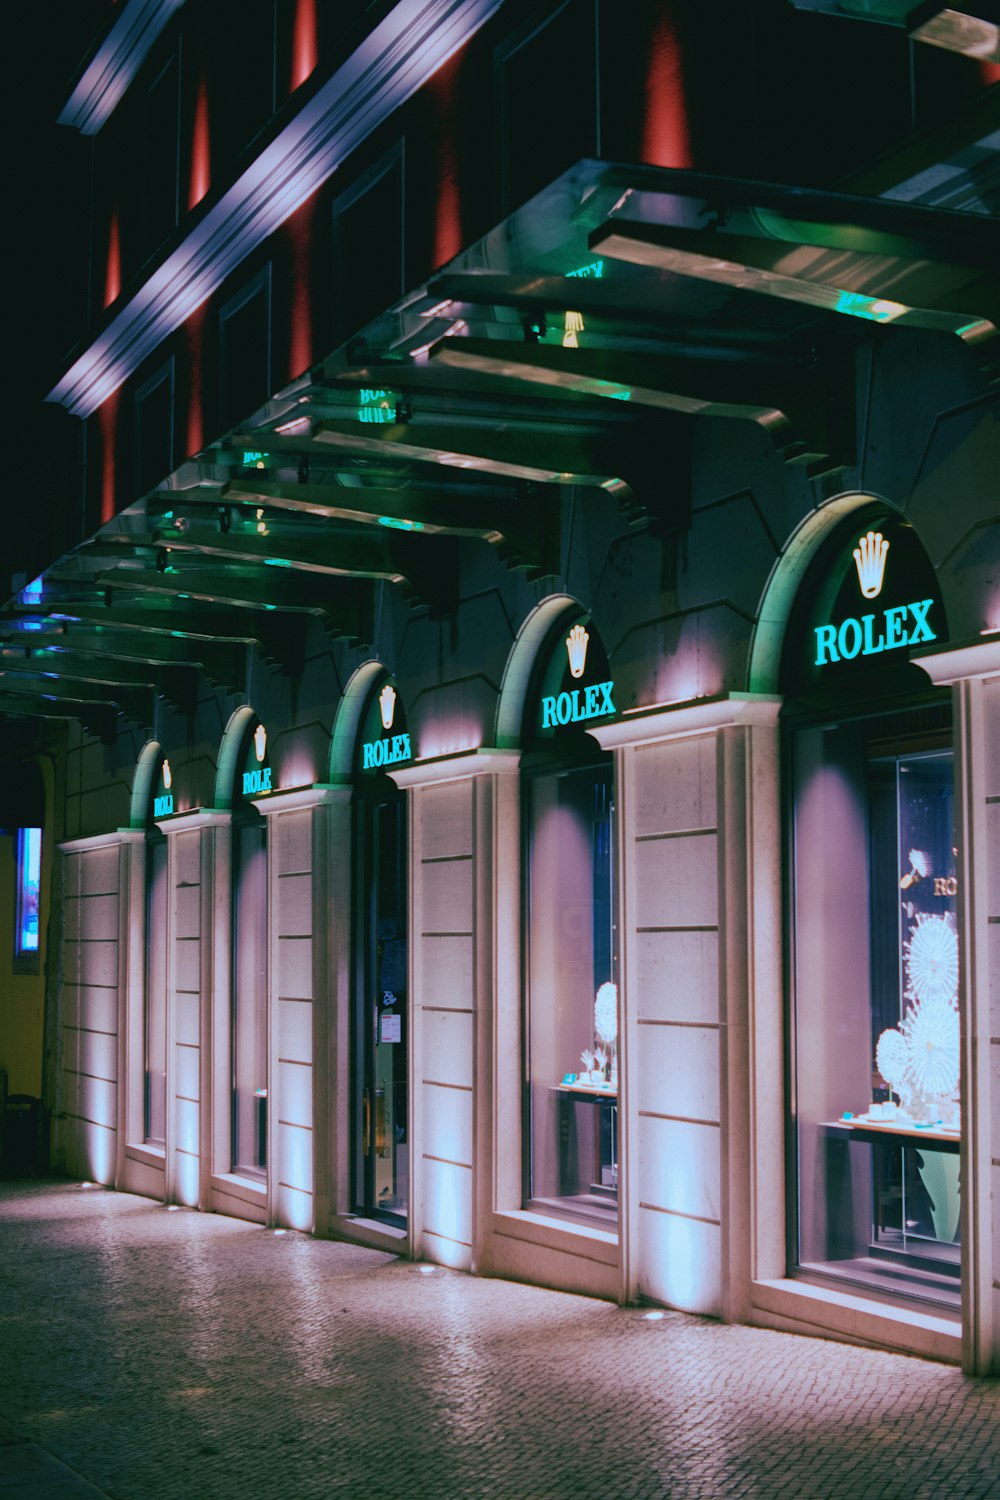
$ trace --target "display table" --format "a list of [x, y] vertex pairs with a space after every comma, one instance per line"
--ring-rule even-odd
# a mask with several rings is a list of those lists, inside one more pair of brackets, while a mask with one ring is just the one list
[[835, 1139], [847, 1140], [856, 1139], [872, 1144], [878, 1142], [895, 1143], [913, 1148], [933, 1150], [949, 1154], [958, 1154], [960, 1149], [960, 1134], [957, 1127], [934, 1126], [922, 1127], [911, 1122], [889, 1121], [872, 1121], [859, 1117], [849, 1120], [819, 1122], [820, 1133]]
[[570, 1094], [586, 1095], [596, 1099], [610, 1099], [617, 1102], [617, 1087], [610, 1084], [600, 1085], [585, 1083], [563, 1084], [558, 1085], [558, 1091]]
[[[573, 1084], [560, 1083], [553, 1089], [559, 1109], [559, 1190], [561, 1195], [570, 1197], [583, 1193], [606, 1195], [617, 1191], [617, 1113], [618, 1095], [616, 1086], [578, 1082]], [[584, 1167], [576, 1148], [574, 1132], [570, 1126], [575, 1105], [598, 1105], [593, 1118], [593, 1147], [580, 1153], [586, 1162], [589, 1181], [583, 1178]], [[607, 1130], [603, 1132], [603, 1150], [601, 1121], [605, 1114], [602, 1105], [607, 1107]], [[606, 1172], [611, 1181], [605, 1181]]]

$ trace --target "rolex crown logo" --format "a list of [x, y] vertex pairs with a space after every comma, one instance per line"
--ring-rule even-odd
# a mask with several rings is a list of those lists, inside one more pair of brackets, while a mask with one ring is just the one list
[[890, 543], [878, 532], [870, 531], [860, 539], [857, 547], [853, 551], [862, 595], [866, 598], [876, 598], [881, 591], [883, 584], [886, 560]]
[[571, 630], [566, 640], [571, 676], [576, 680], [584, 674], [589, 635], [581, 624], [577, 624]]
[[382, 725], [384, 729], [389, 730], [393, 724], [396, 693], [390, 683], [386, 683], [380, 693], [379, 700]]
[[164, 758], [162, 765], [162, 780], [164, 788], [168, 791], [171, 787], [172, 781], [172, 775], [169, 760]]
[[265, 757], [267, 736], [265, 728], [263, 724], [258, 724], [253, 737], [256, 757], [259, 762], [263, 762]]

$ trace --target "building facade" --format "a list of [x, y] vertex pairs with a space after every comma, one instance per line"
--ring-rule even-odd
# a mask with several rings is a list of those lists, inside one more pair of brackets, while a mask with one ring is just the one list
[[68, 172], [88, 160], [91, 235], [77, 346], [49, 390], [79, 446], [81, 486], [60, 546], [32, 553], [2, 617], [6, 780], [36, 790], [5, 808], [4, 866], [15, 968], [33, 975], [30, 1003], [11, 988], [0, 1023], [0, 1067], [45, 1124], [54, 1169], [156, 1198], [515, 1279], [1000, 1368], [1000, 948], [1000, 399], [997, 392], [1000, 57], [987, 41], [909, 32], [894, 10], [862, 23], [828, 5], [681, 6], [467, 0], [326, 7], [312, 0], [239, 7], [131, 2], [110, 11], [62, 109]]

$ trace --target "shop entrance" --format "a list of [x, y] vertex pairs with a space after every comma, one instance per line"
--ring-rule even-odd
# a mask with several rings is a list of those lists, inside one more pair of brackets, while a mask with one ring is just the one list
[[856, 1285], [894, 1301], [923, 1301], [956, 1318], [961, 1312], [961, 1106], [958, 884], [950, 704], [909, 659], [910, 647], [948, 637], [934, 572], [911, 526], [874, 506], [835, 531], [809, 567], [789, 628], [783, 682], [786, 693], [784, 753], [789, 797], [788, 887], [790, 899], [789, 1260], [793, 1274]]
[[404, 797], [387, 777], [379, 776], [362, 788], [357, 802], [360, 906], [357, 940], [353, 1050], [353, 1191], [355, 1212], [401, 1224], [406, 1223], [409, 1195], [408, 1092], [407, 1084], [408, 1034], [406, 833]]
[[956, 1310], [960, 1307], [960, 1101], [956, 852], [953, 827], [953, 767], [945, 706], [882, 718], [798, 729], [790, 744], [795, 780], [795, 952], [798, 1193], [798, 1262], [801, 1269]]

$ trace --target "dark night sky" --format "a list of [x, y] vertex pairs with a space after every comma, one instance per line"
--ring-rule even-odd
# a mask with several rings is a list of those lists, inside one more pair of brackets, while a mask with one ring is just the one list
[[66, 170], [84, 170], [89, 159], [89, 146], [72, 129], [54, 123], [111, 5], [109, 0], [75, 0], [56, 6], [13, 6], [7, 19], [7, 63], [2, 94], [8, 210], [6, 329], [8, 394], [3, 410], [3, 444], [8, 492], [6, 543], [0, 561], [0, 597], [8, 597], [12, 572], [52, 558], [42, 555], [36, 539], [45, 531], [42, 511], [64, 503], [74, 482], [72, 457], [75, 422], [43, 399], [58, 377], [73, 334], [80, 335], [79, 309], [68, 306], [64, 287], [80, 283], [67, 273], [67, 256], [80, 240], [66, 232]]

